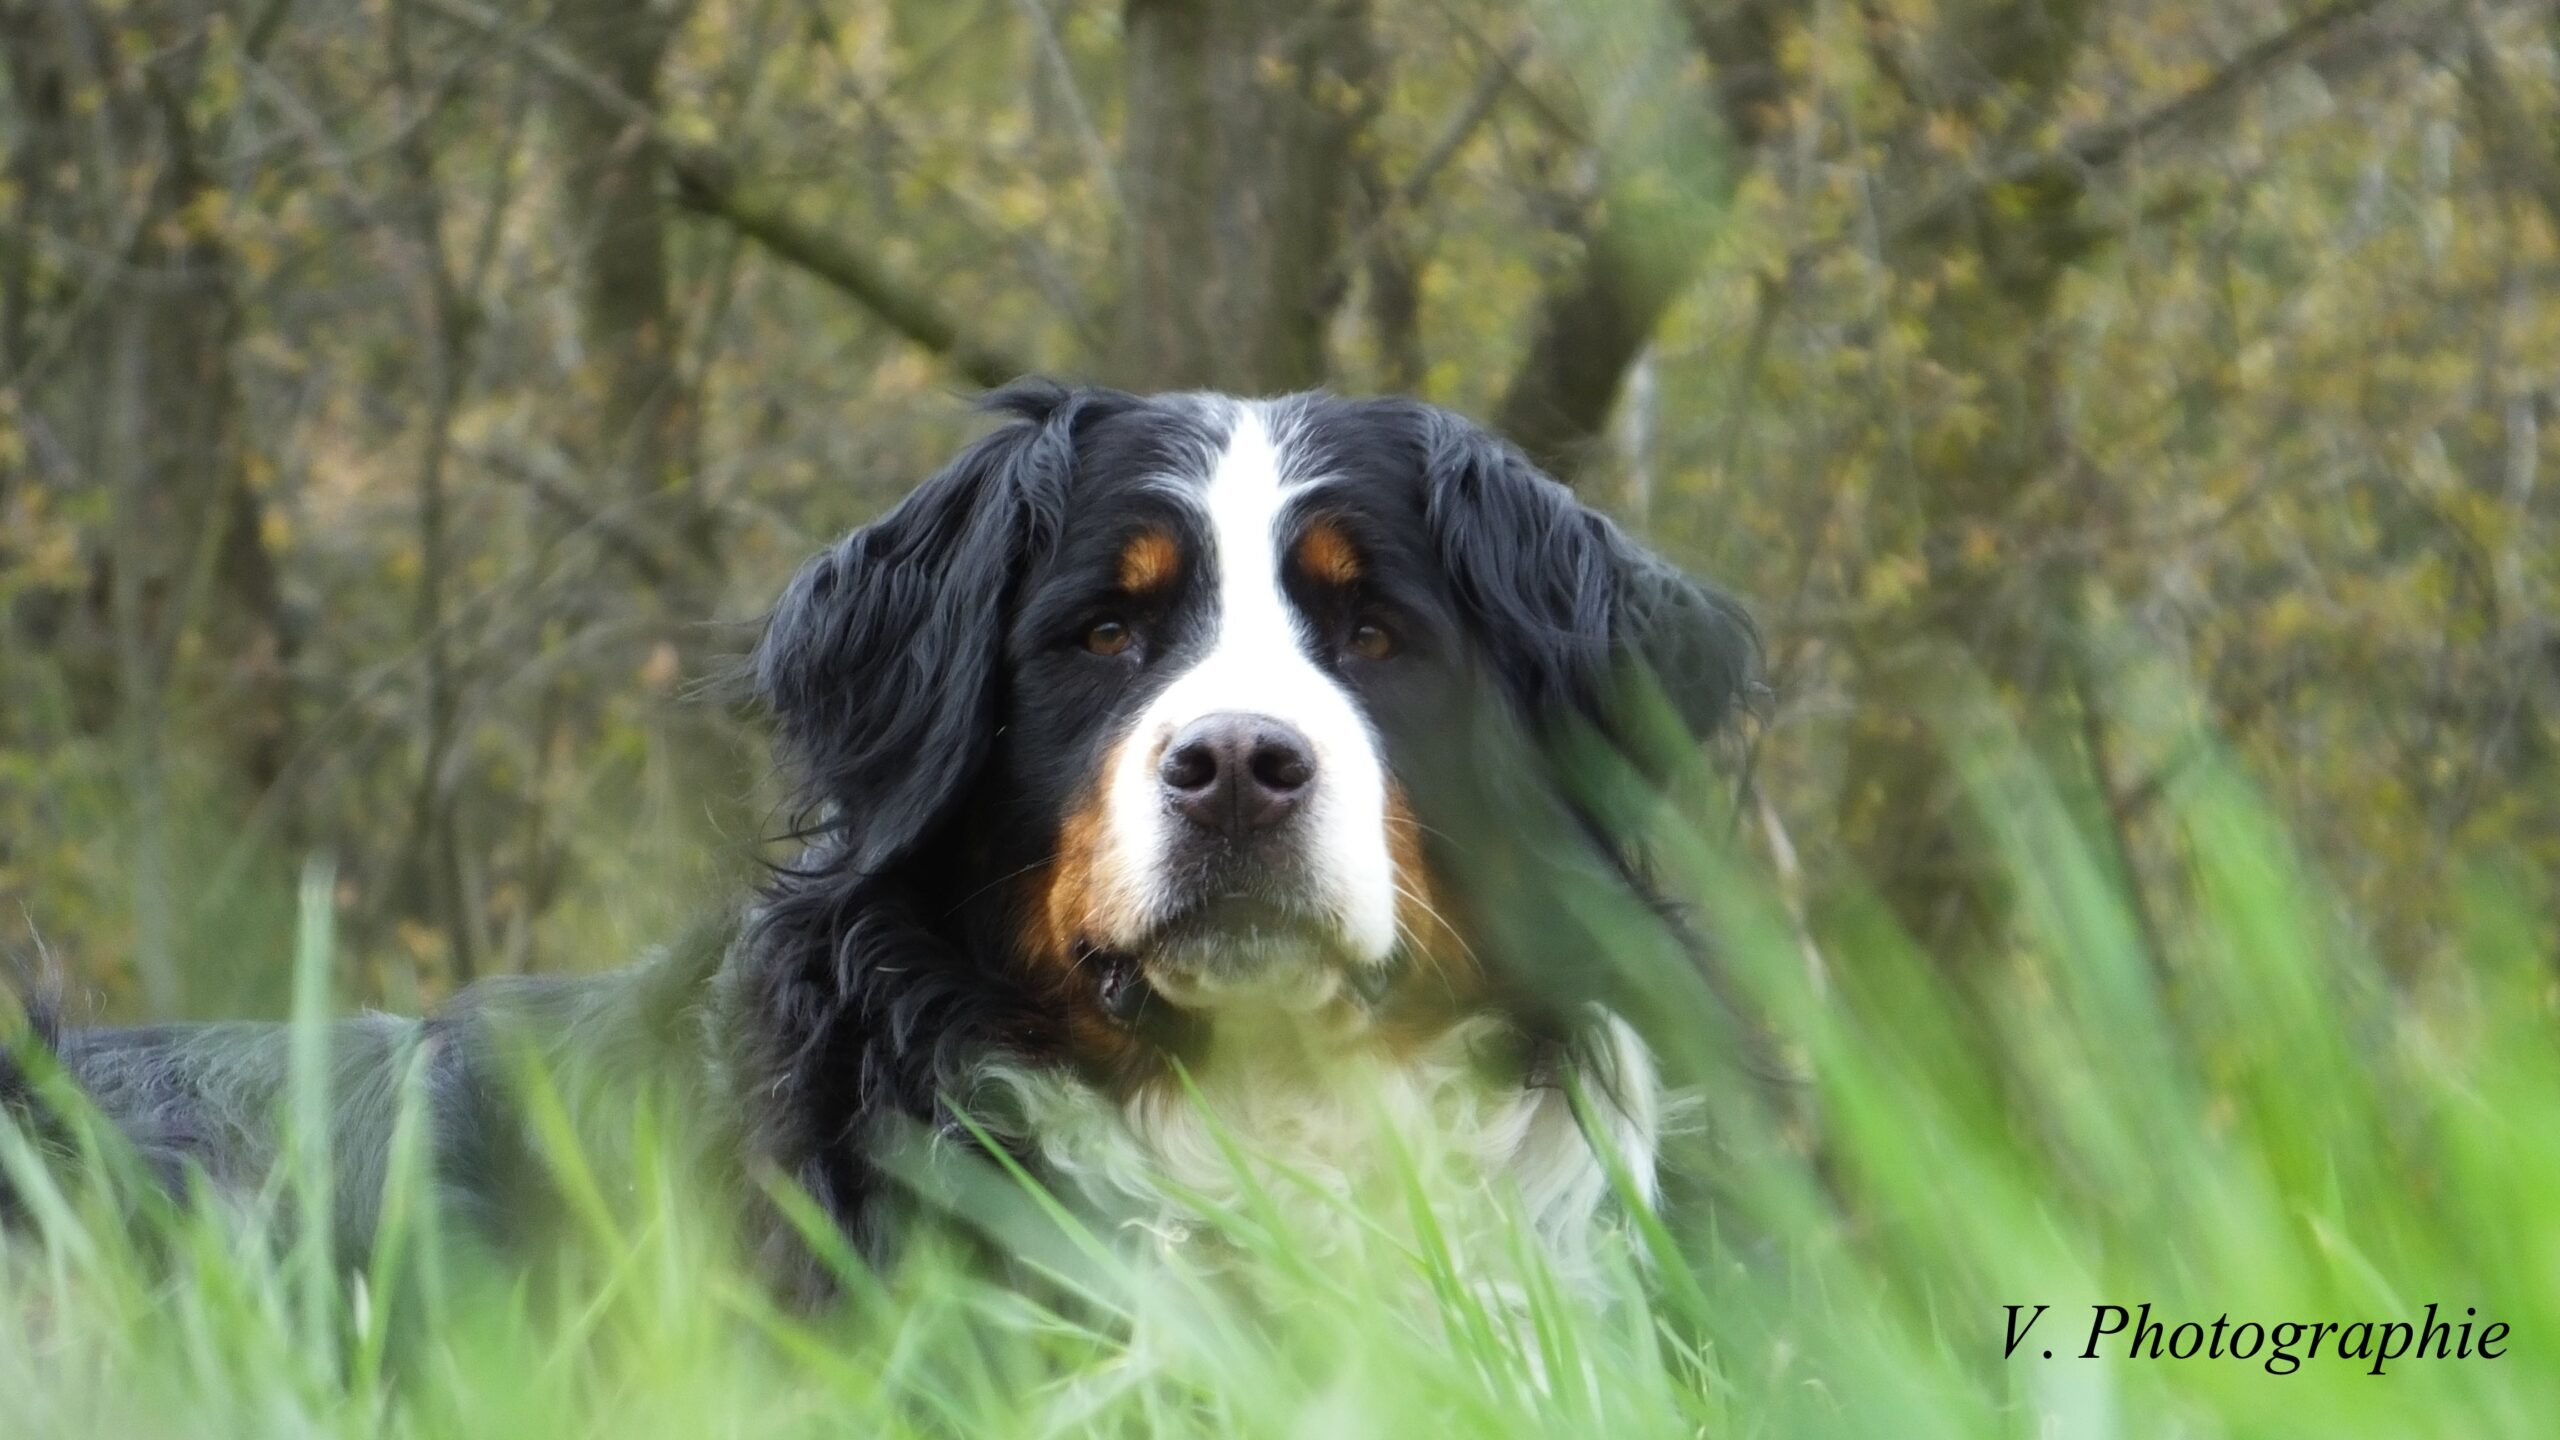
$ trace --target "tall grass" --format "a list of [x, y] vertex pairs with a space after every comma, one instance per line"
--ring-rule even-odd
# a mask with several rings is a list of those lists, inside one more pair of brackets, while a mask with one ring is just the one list
[[[2560, 1413], [2560, 1063], [2546, 917], [2527, 877], [2485, 876], [2468, 897], [2463, 970], [2419, 984], [2387, 975], [2247, 783], [2203, 743], [2188, 744], [2144, 822], [2153, 859], [2137, 901], [2118, 841], [1980, 705], [1954, 707], [1942, 729], [1963, 756], [1980, 841], [2012, 888], [2019, 930], [2009, 955], [1955, 975], [1854, 903], [1806, 924], [1733, 846], [1712, 802], [1663, 809], [1652, 844], [1666, 880], [1706, 918], [1731, 987], [1780, 1039], [1795, 1080], [1746, 1074], [1695, 968], [1605, 905], [1583, 918], [1628, 958], [1670, 1073], [1698, 1092], [1672, 1161], [1690, 1179], [1659, 1212], [1638, 1206], [1593, 1295], [1557, 1280], [1517, 1231], [1456, 1242], [1440, 1196], [1417, 1180], [1347, 1246], [1314, 1252], [1268, 1204], [1216, 1217], [1228, 1264], [1213, 1273], [1085, 1235], [1047, 1198], [999, 1175], [978, 1213], [1002, 1244], [1055, 1277], [1033, 1288], [995, 1286], [941, 1242], [877, 1277], [844, 1259], [846, 1301], [817, 1315], [786, 1308], [732, 1261], [668, 1174], [608, 1195], [558, 1153], [595, 1264], [522, 1274], [474, 1257], [433, 1223], [414, 1114], [395, 1158], [380, 1248], [353, 1258], [289, 1215], [326, 1212], [326, 1123], [301, 1114], [302, 1147], [260, 1204], [136, 1214], [130, 1188], [89, 1183], [89, 1166], [37, 1167], [24, 1136], [0, 1135], [27, 1216], [0, 1239], [0, 1434], [50, 1435], [1050, 1435], [1204, 1433], [1286, 1436], [2543, 1434]], [[2500, 1360], [2358, 1360], [2126, 1359], [2127, 1334], [2079, 1359], [2102, 1303], [2176, 1322], [2412, 1321], [2427, 1305], [2511, 1327]], [[333, 964], [325, 880], [307, 884], [294, 994], [305, 1021], [324, 1012]], [[2050, 1306], [2012, 1359], [2002, 1355], [2012, 1306]], [[320, 1030], [297, 1034], [297, 1070], [318, 1074]]]

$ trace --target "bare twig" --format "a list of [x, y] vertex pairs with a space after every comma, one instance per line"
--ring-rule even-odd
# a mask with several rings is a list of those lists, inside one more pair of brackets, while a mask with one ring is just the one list
[[1490, 58], [1473, 88], [1404, 181], [1387, 194], [1337, 254], [1332, 283], [1345, 286], [1384, 239], [1401, 214], [1417, 210], [1444, 169], [1492, 114], [1500, 100], [1516, 83], [1518, 66], [1530, 54], [1530, 42], [1524, 37]]
[[2054, 175], [2078, 179], [2110, 168], [2140, 150], [2175, 139], [2224, 118], [2261, 79], [2282, 66], [2309, 57], [2335, 39], [2347, 26], [2376, 12], [2392, 0], [2339, 0], [2250, 46], [2202, 83], [2140, 114], [2083, 128], [2049, 149], [2027, 152], [1943, 187], [1888, 219], [1888, 237], [1900, 237], [1930, 228], [1976, 204], [1998, 188]]
[[695, 210], [718, 217], [777, 256], [846, 295], [916, 345], [941, 358], [973, 382], [993, 387], [1030, 369], [1020, 358], [969, 334], [961, 321], [934, 297], [837, 233], [798, 213], [779, 188], [746, 182], [731, 159], [710, 147], [674, 135], [660, 115], [581, 63], [556, 43], [468, 0], [418, 0], [421, 8], [474, 31], [500, 39], [540, 71], [641, 133], [676, 178], [683, 203]]
[[1527, 59], [1532, 45], [1523, 37], [1501, 52], [1490, 57], [1475, 86], [1395, 194], [1396, 202], [1409, 209], [1418, 206], [1447, 164], [1451, 162], [1516, 82], [1518, 67]]
[[1115, 217], [1121, 213], [1123, 204], [1110, 156], [1077, 83], [1052, 13], [1044, 0], [1015, 0], [1036, 36], [1043, 66], [1047, 68], [1065, 106], [1080, 149], [1099, 189], [1109, 198]]
[[[413, 243], [427, 284], [415, 298], [428, 343], [432, 391], [423, 429], [418, 475], [420, 560], [415, 623], [424, 658], [419, 781], [414, 806], [412, 853], [425, 872], [420, 890], [445, 929], [454, 978], [464, 985], [477, 977], [481, 919], [463, 873], [456, 795], [440, 780], [450, 757], [459, 754], [455, 721], [461, 684], [447, 638], [445, 593], [452, 568], [452, 503], [448, 475], [455, 420], [469, 382], [478, 323], [445, 246], [443, 196], [426, 120], [450, 95], [431, 93], [422, 82], [411, 46], [406, 7], [396, 0], [387, 13], [386, 56], [395, 98], [403, 117], [397, 151], [404, 192], [399, 206], [414, 227]], [[498, 211], [483, 221], [494, 236]]]
[[605, 549], [620, 558], [640, 581], [652, 586], [664, 583], [674, 567], [655, 550], [646, 538], [607, 509], [584, 497], [564, 472], [566, 466], [549, 466], [494, 445], [464, 443], [458, 447], [470, 460], [495, 473], [524, 485], [536, 498], [557, 511], [575, 527], [593, 534]]

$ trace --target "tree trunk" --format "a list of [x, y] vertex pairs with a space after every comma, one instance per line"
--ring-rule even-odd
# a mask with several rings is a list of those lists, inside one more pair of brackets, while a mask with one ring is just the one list
[[61, 237], [49, 252], [12, 257], [7, 334], [23, 427], [36, 439], [31, 475], [66, 492], [102, 492], [108, 523], [89, 538], [86, 594], [45, 598], [13, 620], [36, 620], [86, 706], [85, 722], [112, 727], [121, 741], [135, 808], [136, 964], [150, 1008], [164, 1014], [184, 1007], [162, 827], [171, 711], [185, 707], [193, 733], [216, 748], [231, 779], [254, 794], [276, 785], [289, 755], [294, 725], [290, 632], [244, 448], [230, 348], [240, 320], [231, 259], [220, 227], [222, 111], [203, 102], [215, 5], [169, 0], [102, 12], [85, 6], [10, 4], [0, 17], [15, 124], [16, 172], [35, 181], [22, 200], [25, 227]]
[[[668, 606], [699, 615], [713, 599], [719, 554], [715, 517], [699, 487], [698, 411], [676, 356], [678, 333], [669, 262], [670, 200], [661, 182], [663, 160], [649, 128], [563, 86], [551, 108], [568, 178], [563, 200], [578, 259], [581, 342], [594, 392], [593, 420], [575, 440], [588, 470], [604, 482], [604, 508], [627, 503], [680, 569], [669, 577]], [[554, 12], [554, 27], [565, 52], [650, 114], [658, 107], [659, 71], [679, 25], [678, 7], [669, 0], [565, 0]]]
[[1126, 9], [1127, 111], [1122, 188], [1127, 209], [1126, 264], [1109, 372], [1117, 382], [1141, 388], [1200, 387], [1257, 393], [1303, 388], [1325, 379], [1325, 330], [1343, 295], [1336, 269], [1355, 164], [1355, 145], [1376, 101], [1369, 81], [1377, 66], [1366, 0], [1131, 0]]
[[[413, 623], [423, 680], [419, 720], [419, 777], [401, 878], [404, 909], [433, 920], [443, 933], [450, 980], [457, 989], [478, 977], [483, 910], [465, 875], [462, 803], [467, 754], [459, 728], [461, 685], [447, 623], [446, 598], [455, 564], [453, 505], [448, 482], [454, 424], [469, 386], [476, 347], [478, 273], [460, 274], [444, 239], [445, 204], [432, 141], [436, 113], [417, 65], [408, 6], [395, 0], [385, 13], [387, 71], [403, 117], [396, 153], [401, 180], [392, 201], [415, 257], [412, 311], [419, 326], [428, 396], [420, 441], [417, 487], [418, 580]], [[495, 195], [485, 226], [494, 227], [505, 207]]]

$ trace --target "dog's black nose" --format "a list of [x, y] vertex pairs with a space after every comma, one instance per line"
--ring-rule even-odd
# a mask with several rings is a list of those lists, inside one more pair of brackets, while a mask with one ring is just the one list
[[1229, 712], [1206, 715], [1181, 730], [1168, 746], [1158, 772], [1170, 807], [1195, 824], [1237, 840], [1282, 822], [1302, 808], [1314, 787], [1316, 764], [1312, 746], [1297, 729], [1268, 716]]

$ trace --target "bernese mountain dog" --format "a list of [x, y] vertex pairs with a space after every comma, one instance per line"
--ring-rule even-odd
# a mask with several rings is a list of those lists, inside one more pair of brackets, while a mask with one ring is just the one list
[[[597, 1153], [625, 1155], [643, 1101], [686, 1119], [682, 1169], [735, 1203], [752, 1245], [786, 1288], [826, 1288], [803, 1235], [760, 1198], [777, 1179], [797, 1188], [869, 1258], [894, 1250], [920, 1186], [889, 1152], [995, 1149], [1101, 1227], [1176, 1245], [1265, 1161], [1292, 1185], [1351, 1195], [1396, 1153], [1435, 1156], [1570, 1258], [1612, 1211], [1612, 1173], [1649, 1195], [1664, 1096], [1568, 892], [1601, 881], [1650, 903], [1627, 816], [1573, 779], [1569, 754], [1639, 755], [1643, 717], [1676, 716], [1689, 736], [1715, 731], [1750, 688], [1757, 644], [1742, 609], [1651, 555], [1509, 446], [1452, 413], [1410, 400], [1127, 393], [1029, 382], [989, 399], [1005, 421], [886, 514], [807, 564], [772, 611], [751, 670], [798, 798], [793, 857], [750, 900], [644, 963], [596, 976], [485, 980], [427, 1019], [361, 1016], [326, 1030], [337, 1234], [359, 1248], [371, 1237], [404, 1095], [426, 1122], [444, 1214], [498, 1248], [535, 1244], [561, 1187], [526, 1101], [533, 1082]], [[282, 1025], [221, 1023], [71, 1030], [49, 1037], [61, 1070], [167, 1182], [218, 1198], [256, 1195], [279, 1162], [289, 1043]]]

